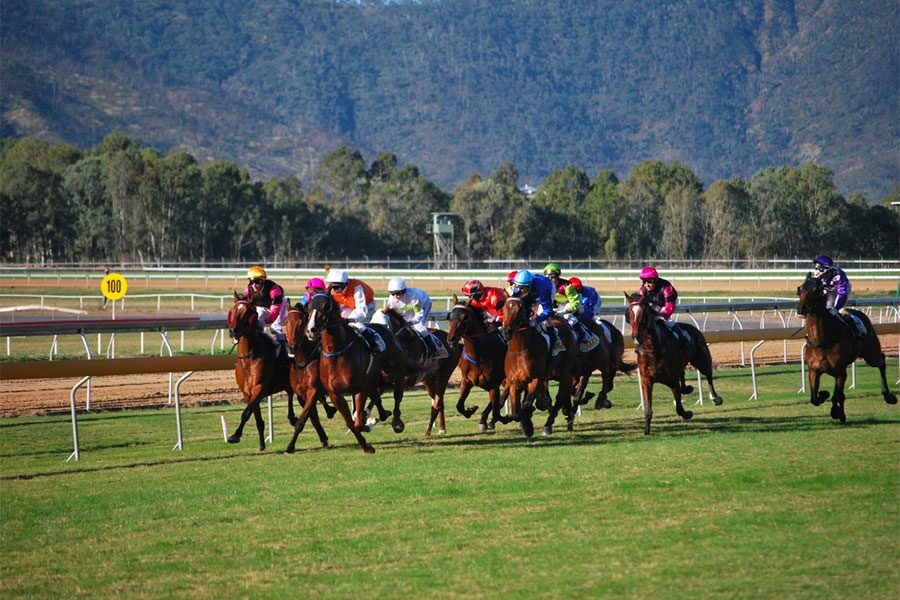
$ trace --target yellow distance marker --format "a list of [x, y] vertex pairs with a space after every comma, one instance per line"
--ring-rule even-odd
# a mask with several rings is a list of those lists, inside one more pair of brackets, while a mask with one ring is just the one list
[[115, 273], [110, 273], [103, 278], [100, 285], [102, 295], [109, 300], [118, 300], [124, 297], [127, 292], [127, 281], [121, 274]]

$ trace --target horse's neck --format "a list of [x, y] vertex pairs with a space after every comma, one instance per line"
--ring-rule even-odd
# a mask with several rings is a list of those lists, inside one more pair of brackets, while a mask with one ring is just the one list
[[835, 322], [828, 314], [820, 315], [809, 313], [806, 317], [807, 339], [814, 344], [823, 343], [827, 342], [831, 335], [833, 328], [828, 327]]
[[262, 338], [260, 333], [254, 331], [249, 334], [242, 336], [238, 342], [237, 346], [238, 356], [247, 359], [262, 359], [266, 354], [268, 341]]

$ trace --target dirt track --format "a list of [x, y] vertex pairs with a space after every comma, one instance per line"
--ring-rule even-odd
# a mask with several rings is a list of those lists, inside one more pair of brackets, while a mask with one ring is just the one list
[[[99, 377], [92, 380], [92, 408], [96, 410], [114, 410], [140, 407], [145, 408], [166, 406], [168, 399], [168, 374], [152, 374], [115, 377]], [[68, 379], [42, 379], [25, 381], [0, 381], [0, 417], [40, 414], [66, 413], [69, 409], [69, 391], [76, 381]], [[182, 385], [180, 397], [183, 405], [193, 405], [241, 401], [232, 371], [196, 372]], [[740, 343], [711, 345], [712, 354], [718, 369], [741, 365]], [[762, 346], [755, 356], [756, 364], [781, 362], [783, 358], [783, 344], [773, 340]], [[882, 336], [882, 343], [888, 354], [893, 354], [898, 346], [898, 335]], [[798, 361], [801, 341], [788, 342], [788, 360], [794, 362]], [[77, 394], [78, 408], [84, 408], [85, 392], [83, 387]], [[753, 344], [744, 343], [745, 363], [749, 365], [749, 353]], [[450, 403], [455, 402], [456, 390], [448, 394]], [[628, 354], [626, 350], [626, 359], [633, 360]], [[182, 374], [175, 374], [176, 381]]]

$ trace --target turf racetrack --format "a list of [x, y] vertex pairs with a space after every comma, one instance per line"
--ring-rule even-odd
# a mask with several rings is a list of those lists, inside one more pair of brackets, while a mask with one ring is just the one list
[[[475, 422], [452, 416], [445, 437], [423, 437], [428, 406], [420, 390], [408, 394], [403, 406], [407, 429], [399, 436], [383, 425], [368, 436], [378, 453], [365, 457], [336, 420], [324, 422], [335, 449], [322, 450], [309, 426], [294, 456], [280, 454], [289, 439], [283, 401], [276, 406], [276, 441], [259, 454], [252, 420], [240, 446], [223, 443], [219, 415], [226, 414], [230, 429], [237, 424], [240, 405], [184, 408], [185, 451], [173, 452], [175, 428], [172, 408], [80, 415], [81, 462], [64, 462], [71, 450], [71, 424], [65, 415], [0, 420], [0, 593], [3, 597], [252, 598], [535, 598], [609, 597], [672, 598], [740, 597], [791, 598], [896, 598], [900, 589], [900, 427], [900, 408], [882, 403], [876, 370], [858, 366], [856, 389], [848, 391], [846, 426], [831, 421], [827, 405], [812, 407], [801, 393], [798, 365], [767, 366], [759, 375], [760, 401], [751, 401], [748, 369], [718, 370], [715, 375], [724, 406], [687, 404], [696, 414], [688, 423], [677, 418], [669, 395], [657, 387], [652, 435], [643, 437], [635, 378], [618, 377], [611, 411], [586, 410], [571, 434], [559, 427], [553, 437], [525, 440], [515, 425], [501, 426], [495, 434], [477, 435]], [[897, 359], [889, 361], [889, 381], [896, 381]], [[484, 405], [483, 392], [469, 401]]]

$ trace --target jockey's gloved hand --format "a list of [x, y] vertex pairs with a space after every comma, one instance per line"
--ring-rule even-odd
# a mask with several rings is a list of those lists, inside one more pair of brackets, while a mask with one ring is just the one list
[[528, 326], [532, 328], [536, 327], [537, 325], [537, 320], [533, 318], [528, 321]]
[[828, 311], [831, 315], [835, 317], [839, 317], [839, 312], [837, 308], [831, 307], [833, 308], [829, 308]]

